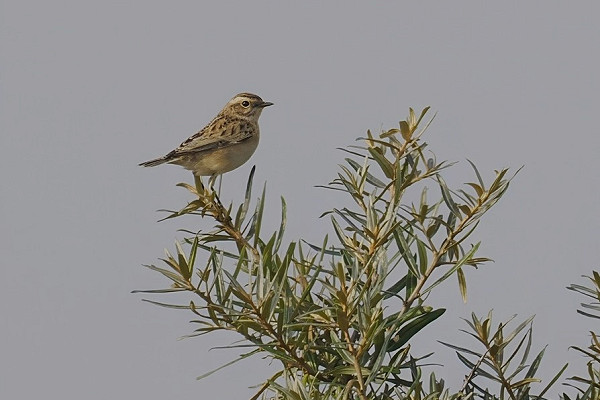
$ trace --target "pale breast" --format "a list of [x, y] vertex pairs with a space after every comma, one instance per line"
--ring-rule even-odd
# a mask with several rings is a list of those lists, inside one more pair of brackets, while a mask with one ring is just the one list
[[237, 143], [228, 144], [223, 147], [209, 150], [190, 153], [181, 155], [178, 159], [173, 160], [172, 163], [180, 165], [189, 170], [198, 176], [208, 176], [226, 173], [239, 167], [249, 160], [257, 148], [259, 141], [259, 133], [257, 129], [256, 133], [248, 138]]

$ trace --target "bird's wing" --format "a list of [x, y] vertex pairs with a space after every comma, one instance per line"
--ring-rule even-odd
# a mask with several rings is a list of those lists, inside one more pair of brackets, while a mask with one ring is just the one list
[[253, 136], [254, 130], [249, 122], [218, 116], [203, 129], [180, 144], [180, 146], [172, 152], [174, 156], [205, 151], [229, 146], [237, 144], [246, 140]]

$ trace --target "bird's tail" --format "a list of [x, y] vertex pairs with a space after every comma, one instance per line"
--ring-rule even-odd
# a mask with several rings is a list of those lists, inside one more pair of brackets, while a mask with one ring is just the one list
[[169, 161], [169, 158], [166, 156], [164, 156], [162, 157], [144, 162], [139, 164], [139, 166], [148, 167], [152, 167], [163, 164]]

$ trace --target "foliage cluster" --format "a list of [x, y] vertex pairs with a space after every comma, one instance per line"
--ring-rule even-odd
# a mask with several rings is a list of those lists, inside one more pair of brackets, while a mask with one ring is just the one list
[[[230, 346], [245, 349], [236, 361], [258, 354], [278, 361], [281, 368], [261, 384], [252, 399], [347, 399], [376, 400], [399, 399], [540, 399], [566, 369], [566, 364], [546, 386], [536, 390], [538, 368], [544, 354], [544, 349], [531, 358], [532, 330], [530, 318], [508, 331], [509, 321], [495, 325], [490, 314], [482, 318], [473, 315], [466, 332], [476, 340], [472, 349], [450, 345], [466, 368], [462, 388], [452, 393], [434, 373], [424, 376], [423, 361], [433, 355], [415, 356], [411, 350], [411, 339], [443, 315], [446, 309], [432, 307], [426, 300], [442, 283], [455, 276], [462, 298], [467, 298], [466, 271], [490, 261], [478, 254], [479, 242], [469, 242], [482, 217], [505, 193], [510, 183], [506, 169], [496, 171], [494, 179], [486, 184], [472, 162], [475, 180], [456, 190], [449, 189], [441, 173], [452, 164], [436, 161], [421, 138], [432, 120], [424, 122], [428, 107], [418, 115], [410, 108], [408, 118], [399, 123], [399, 127], [361, 139], [362, 145], [345, 148], [347, 156], [336, 178], [324, 187], [349, 195], [352, 206], [331, 209], [323, 215], [330, 219], [333, 235], [317, 245], [301, 241], [285, 242], [286, 204], [282, 197], [281, 224], [274, 233], [264, 236], [265, 189], [252, 207], [253, 168], [242, 204], [223, 206], [210, 180], [207, 185], [197, 178], [194, 185], [182, 184], [195, 198], [180, 211], [169, 211], [168, 218], [193, 215], [216, 222], [213, 230], [192, 232], [177, 246], [174, 255], [167, 251], [163, 260], [168, 268], [146, 265], [172, 282], [170, 288], [141, 291], [147, 293], [190, 292], [190, 304], [179, 305], [150, 301], [161, 306], [188, 310], [194, 314], [194, 337], [222, 330], [237, 332], [244, 342]], [[590, 357], [589, 378], [572, 378], [588, 387], [579, 393], [577, 399], [598, 399], [600, 343], [594, 334], [591, 348], [578, 350]], [[572, 289], [600, 300], [599, 291], [574, 285]], [[430, 200], [431, 186], [440, 190], [434, 201]], [[593, 281], [598, 289], [600, 277], [595, 273]]]

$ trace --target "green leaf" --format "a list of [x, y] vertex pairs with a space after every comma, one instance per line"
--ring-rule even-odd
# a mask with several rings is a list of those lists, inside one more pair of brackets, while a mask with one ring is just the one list
[[535, 399], [536, 400], [541, 400], [543, 399], [543, 395], [554, 385], [567, 368], [568, 364], [569, 363], [565, 364], [546, 386], [544, 388], [540, 393]]
[[236, 215], [235, 222], [235, 227], [239, 229], [242, 225], [245, 218], [251, 202], [251, 196], [253, 179], [255, 171], [255, 166], [253, 166], [249, 175], [246, 187], [244, 202], [240, 206]]
[[261, 350], [257, 349], [253, 351], [245, 354], [240, 355], [238, 358], [231, 361], [225, 364], [221, 365], [221, 366], [206, 373], [197, 377], [196, 380], [200, 380], [207, 377], [220, 370], [236, 363], [255, 354], [256, 354]]
[[398, 281], [388, 289], [384, 290], [385, 295], [384, 293], [383, 299], [387, 299], [391, 297], [397, 296], [397, 295], [400, 291], [406, 287], [407, 279], [408, 276], [406, 274], [403, 278]]
[[531, 316], [514, 329], [508, 336], [503, 339], [503, 342], [506, 344], [510, 343], [521, 331], [529, 325], [530, 325], [532, 321], [534, 318], [534, 316]]
[[420, 276], [416, 260], [412, 254], [410, 247], [405, 238], [403, 233], [398, 229], [393, 233], [398, 249], [402, 252], [402, 256], [407, 266], [413, 275], [416, 277]]
[[252, 225], [251, 232], [253, 232], [254, 240], [254, 247], [258, 247], [258, 243], [260, 239], [260, 234], [262, 223], [262, 219], [264, 210], [264, 206], [266, 191], [266, 184], [265, 182], [263, 189], [261, 197], [259, 198], [255, 213], [254, 212], [254, 217]]
[[400, 348], [405, 344], [416, 334], [426, 326], [441, 316], [445, 311], [445, 309], [437, 309], [413, 319], [399, 330], [394, 337], [393, 342], [388, 348], [388, 352], [394, 351]]
[[386, 177], [389, 179], [392, 179], [394, 175], [394, 168], [392, 164], [381, 152], [382, 151], [378, 148], [369, 147], [368, 150], [373, 158], [377, 163]]
[[484, 192], [484, 190], [481, 186], [474, 183], [466, 183], [466, 184], [474, 189], [477, 195], [477, 196], [481, 197]]
[[461, 219], [461, 215], [457, 205], [452, 198], [450, 191], [447, 186], [443, 178], [442, 178], [440, 174], [436, 175], [441, 191], [444, 201], [448, 208], [457, 219]]
[[498, 377], [487, 372], [483, 369], [481, 367], [475, 368], [476, 363], [472, 362], [460, 353], [458, 351], [456, 354], [459, 359], [467, 368], [471, 370], [475, 369], [475, 370], [477, 374], [493, 381], [501, 383], [501, 381]]
[[463, 256], [461, 260], [460, 260], [441, 277], [437, 280], [431, 285], [423, 291], [423, 295], [429, 292], [444, 281], [455, 272], [464, 265], [470, 261], [475, 253], [478, 249], [481, 242], [476, 243], [468, 253]]
[[[383, 182], [371, 174], [372, 173], [365, 172], [366, 180], [372, 185], [378, 188], [384, 188], [387, 186]], [[351, 165], [354, 170], [358, 173], [363, 168], [359, 163], [354, 160], [350, 158], [345, 158], [346, 162]]]
[[411, 138], [412, 133], [408, 124], [407, 121], [401, 121], [399, 122], [401, 134], [404, 140], [409, 141]]
[[145, 290], [134, 290], [130, 292], [132, 293], [170, 293], [177, 292], [186, 291], [190, 290], [186, 288], [176, 287], [174, 288], [163, 289]]
[[409, 115], [407, 121], [410, 127], [413, 128], [416, 126], [416, 122], [417, 122], [415, 113], [413, 108], [411, 106], [409, 109]]
[[536, 383], [541, 382], [541, 380], [537, 378], [525, 378], [521, 380], [513, 383], [511, 383], [511, 388], [518, 388], [522, 386], [528, 385], [532, 383]]
[[[145, 267], [158, 272], [160, 273], [177, 284], [182, 287], [188, 287], [189, 283], [184, 280], [180, 276], [173, 272], [157, 267], [153, 265], [144, 265]], [[165, 261], [167, 260], [162, 260]]]
[[163, 303], [145, 299], [142, 299], [142, 301], [156, 305], [162, 307], [174, 309], [188, 310], [190, 309], [189, 305], [178, 305]]
[[467, 302], [467, 289], [466, 278], [462, 269], [463, 268], [459, 268], [455, 271], [457, 272], [457, 277], [459, 285], [459, 288], [463, 302], [466, 304]]
[[198, 236], [195, 236], [193, 241], [191, 245], [190, 253], [188, 263], [188, 269], [189, 275], [188, 280], [191, 278], [194, 268], [196, 257], [198, 245], [199, 243]]
[[177, 240], [175, 244], [177, 249], [178, 261], [178, 265], [180, 273], [184, 280], [189, 282], [190, 278], [192, 274], [193, 267], [189, 266], [182, 248], [180, 244]]
[[416, 126], [418, 126], [428, 111], [431, 107], [430, 106], [426, 106], [422, 111], [415, 125]]
[[394, 129], [389, 129], [389, 130], [381, 134], [380, 133], [380, 138], [385, 139], [383, 138], [387, 138], [396, 134], [401, 131], [399, 129], [393, 128]]
[[441, 217], [434, 217], [434, 222], [429, 225], [426, 230], [426, 234], [428, 238], [433, 238], [438, 231], [440, 227], [444, 221]]
[[340, 329], [345, 332], [349, 329], [349, 323], [348, 318], [346, 314], [342, 309], [339, 308], [336, 310], [337, 314], [337, 323]]
[[474, 356], [478, 358], [480, 358], [482, 354], [466, 348], [450, 344], [442, 341], [437, 341], [443, 345], [453, 349], [457, 351], [457, 352], [469, 354]]
[[428, 264], [427, 250], [424, 243], [416, 237], [417, 249], [418, 249], [419, 269], [421, 275], [425, 274], [427, 270]]
[[467, 159], [467, 160], [473, 169], [477, 177], [479, 184], [480, 187], [484, 190], [485, 190], [485, 185], [483, 180], [477, 168], [473, 162], [471, 160]]
[[281, 200], [281, 221], [279, 229], [277, 233], [277, 237], [274, 248], [274, 252], [278, 252], [282, 241], [286, 226], [287, 218], [287, 206], [284, 198], [282, 195]]

